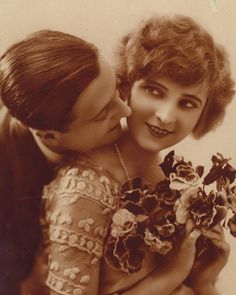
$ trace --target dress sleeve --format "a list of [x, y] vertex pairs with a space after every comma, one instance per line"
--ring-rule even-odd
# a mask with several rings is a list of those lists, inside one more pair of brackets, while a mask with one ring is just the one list
[[57, 179], [44, 189], [46, 220], [48, 225], [49, 259], [49, 269], [46, 283], [50, 290], [50, 294], [76, 295], [85, 294], [92, 295], [98, 294], [99, 282], [100, 259], [102, 255], [104, 242], [111, 218], [112, 214], [117, 206], [117, 197], [118, 185], [114, 183], [114, 180], [91, 169], [70, 168], [66, 169], [59, 173]]

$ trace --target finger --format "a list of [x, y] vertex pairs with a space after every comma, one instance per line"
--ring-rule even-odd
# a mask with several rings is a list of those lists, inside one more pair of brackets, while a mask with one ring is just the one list
[[212, 239], [212, 243], [220, 250], [221, 250], [222, 253], [224, 253], [224, 256], [228, 256], [230, 252], [230, 248], [231, 249], [229, 244], [224, 241], [215, 239]]
[[187, 236], [193, 241], [196, 241], [197, 239], [201, 234], [200, 230], [196, 229], [191, 230], [193, 231]]
[[220, 224], [216, 225], [216, 226], [212, 228], [212, 231], [217, 232], [224, 235], [224, 231], [222, 226]]
[[224, 241], [225, 241], [225, 236], [223, 231], [221, 230], [214, 231], [211, 229], [204, 229], [200, 231], [202, 232], [202, 234], [206, 237], [212, 240], [213, 239]]
[[192, 232], [194, 228], [194, 224], [192, 220], [190, 219], [188, 219], [186, 223], [186, 225], [185, 229], [186, 235], [188, 235]]

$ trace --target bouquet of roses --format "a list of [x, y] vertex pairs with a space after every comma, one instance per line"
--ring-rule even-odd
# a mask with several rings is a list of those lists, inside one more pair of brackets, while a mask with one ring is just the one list
[[165, 158], [163, 163], [160, 165], [166, 177], [154, 187], [147, 183], [140, 178], [131, 179], [122, 186], [120, 200], [120, 207], [117, 212], [113, 215], [110, 234], [105, 249], [105, 260], [113, 267], [128, 273], [136, 272], [141, 268], [146, 250], [152, 251], [161, 255], [165, 255], [170, 252], [177, 241], [183, 237], [186, 221], [190, 218], [197, 229], [214, 227], [217, 224], [226, 219], [227, 212], [230, 211], [232, 216], [227, 223], [227, 228], [229, 228], [232, 235], [236, 237], [236, 187], [234, 183], [236, 176], [236, 170], [229, 163], [229, 159], [225, 159], [221, 154], [212, 155], [212, 167], [205, 177], [203, 177], [205, 167], [201, 166], [194, 168], [191, 162], [186, 162], [183, 157], [176, 156], [172, 150]]

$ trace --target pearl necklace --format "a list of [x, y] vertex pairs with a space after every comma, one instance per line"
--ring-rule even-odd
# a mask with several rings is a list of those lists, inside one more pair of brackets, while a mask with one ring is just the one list
[[114, 147], [119, 160], [121, 166], [125, 177], [127, 181], [130, 179], [128, 171], [125, 164], [122, 156], [119, 149], [117, 144], [114, 144]]

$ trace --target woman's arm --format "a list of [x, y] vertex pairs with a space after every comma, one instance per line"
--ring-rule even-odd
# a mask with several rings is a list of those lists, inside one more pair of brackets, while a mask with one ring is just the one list
[[112, 207], [115, 204], [111, 198], [116, 199], [111, 195], [111, 188], [107, 180], [104, 184], [104, 178], [90, 172], [78, 174], [68, 173], [60, 179], [55, 181], [56, 187], [52, 184], [51, 191], [47, 193], [49, 197], [48, 202], [47, 211], [49, 223], [49, 239], [50, 243], [49, 252], [49, 270], [46, 283], [50, 290], [50, 295], [59, 294], [87, 294], [94, 295], [98, 294], [100, 263], [100, 259], [102, 255], [105, 235], [110, 222]]

